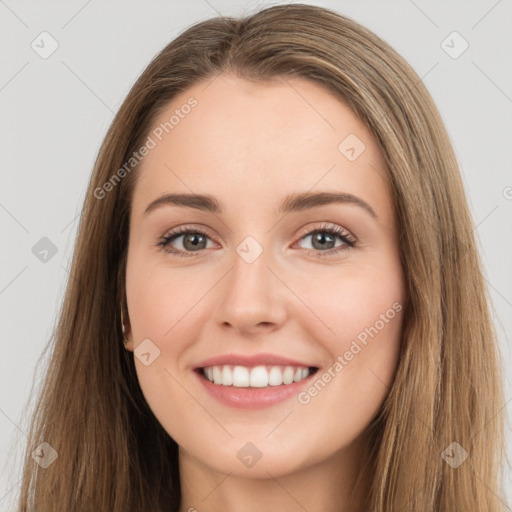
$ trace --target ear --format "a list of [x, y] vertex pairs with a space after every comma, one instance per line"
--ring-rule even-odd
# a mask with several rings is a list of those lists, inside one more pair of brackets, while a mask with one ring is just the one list
[[129, 340], [128, 342], [124, 343], [124, 345], [125, 349], [133, 352], [134, 348], [134, 345], [132, 337], [131, 328], [127, 327], [125, 327], [125, 338]]
[[[123, 329], [123, 333], [124, 337], [123, 341], [125, 350], [134, 351], [134, 344], [132, 336], [131, 327], [129, 317], [126, 312], [125, 308], [122, 308], [122, 313], [121, 320]], [[130, 341], [124, 342], [124, 338]]]

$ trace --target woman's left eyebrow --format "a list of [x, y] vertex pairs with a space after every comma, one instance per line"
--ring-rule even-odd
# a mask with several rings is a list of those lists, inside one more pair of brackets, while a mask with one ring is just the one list
[[[279, 209], [279, 213], [286, 213], [302, 211], [313, 208], [331, 204], [350, 204], [361, 207], [374, 218], [379, 219], [373, 208], [366, 202], [360, 198], [352, 194], [341, 192], [307, 192], [305, 193], [291, 194], [285, 198]], [[220, 214], [224, 211], [216, 198], [210, 195], [187, 193], [168, 193], [157, 198], [148, 205], [144, 213], [145, 216], [155, 209], [165, 205], [171, 205], [196, 209], [209, 212], [216, 214]]]
[[332, 204], [351, 204], [362, 208], [374, 218], [378, 219], [377, 215], [372, 207], [362, 199], [352, 194], [341, 192], [305, 192], [307, 193], [292, 194], [287, 197], [280, 206], [279, 213], [287, 213], [301, 211], [312, 208]]

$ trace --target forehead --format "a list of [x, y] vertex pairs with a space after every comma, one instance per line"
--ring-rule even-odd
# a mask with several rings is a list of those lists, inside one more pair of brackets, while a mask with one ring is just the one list
[[149, 202], [165, 192], [203, 193], [217, 196], [222, 203], [233, 203], [233, 210], [244, 205], [253, 198], [255, 202], [280, 201], [284, 195], [318, 189], [331, 189], [365, 196], [370, 200], [389, 204], [389, 191], [386, 186], [386, 171], [381, 151], [373, 135], [344, 102], [319, 85], [302, 78], [278, 78], [271, 82], [253, 82], [230, 75], [221, 75], [210, 81], [198, 83], [177, 95], [155, 121], [149, 134], [155, 145], [142, 160], [133, 199], [133, 212], [142, 212]]

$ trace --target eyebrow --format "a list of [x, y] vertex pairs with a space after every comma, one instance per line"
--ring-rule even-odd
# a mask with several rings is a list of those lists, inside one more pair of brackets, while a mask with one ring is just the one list
[[[378, 219], [377, 215], [371, 206], [363, 200], [358, 197], [348, 193], [319, 192], [315, 193], [308, 192], [304, 193], [292, 194], [286, 197], [280, 206], [279, 213], [286, 213], [302, 211], [313, 208], [331, 204], [350, 204], [361, 207], [370, 214], [373, 218]], [[164, 205], [171, 205], [191, 208], [216, 214], [221, 214], [223, 211], [221, 206], [215, 197], [209, 195], [186, 193], [173, 193], [160, 196], [149, 204], [144, 213], [144, 217], [152, 211]]]

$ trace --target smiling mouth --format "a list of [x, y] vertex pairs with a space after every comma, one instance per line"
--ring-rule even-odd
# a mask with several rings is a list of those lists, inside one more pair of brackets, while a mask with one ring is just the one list
[[231, 386], [241, 388], [261, 388], [277, 386], [286, 386], [303, 380], [317, 371], [318, 367], [313, 367], [277, 365], [257, 365], [252, 367], [226, 364], [204, 367], [194, 369], [204, 378], [214, 384], [221, 386]]

